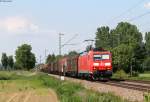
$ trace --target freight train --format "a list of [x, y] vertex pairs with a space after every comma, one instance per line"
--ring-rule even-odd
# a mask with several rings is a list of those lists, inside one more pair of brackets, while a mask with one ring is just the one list
[[51, 73], [54, 74], [62, 74], [66, 76], [82, 78], [86, 78], [90, 79], [95, 80], [102, 78], [108, 78], [112, 76], [112, 55], [110, 51], [107, 51], [101, 48], [94, 48], [89, 51], [87, 51], [83, 52], [78, 55], [72, 56], [67, 56], [63, 57], [56, 61], [48, 64], [45, 68], [41, 69], [45, 72]]

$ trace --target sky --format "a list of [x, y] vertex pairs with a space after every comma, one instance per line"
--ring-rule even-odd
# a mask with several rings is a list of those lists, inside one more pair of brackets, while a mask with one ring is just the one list
[[62, 45], [69, 40], [72, 39], [68, 44], [75, 44], [73, 45], [67, 45], [62, 48], [62, 52], [63, 54], [73, 50], [80, 52], [82, 52], [85, 48], [88, 43], [83, 40], [90, 39], [95, 39], [95, 33], [98, 27], [103, 26], [108, 26], [112, 28], [112, 29], [116, 27], [118, 22], [124, 21], [128, 21], [133, 24], [137, 25], [139, 29], [143, 33], [150, 30], [150, 13], [144, 16], [134, 20], [131, 20], [147, 12], [150, 12], [150, 0], [0, 0], [0, 57], [1, 53], [5, 52], [9, 55], [15, 55], [15, 51], [17, 47], [23, 44], [30, 44], [32, 47], [32, 52], [35, 53], [38, 63], [41, 55], [43, 63], [45, 59], [45, 55], [51, 54], [53, 53], [58, 54], [58, 34], [60, 33], [64, 34], [62, 37]]

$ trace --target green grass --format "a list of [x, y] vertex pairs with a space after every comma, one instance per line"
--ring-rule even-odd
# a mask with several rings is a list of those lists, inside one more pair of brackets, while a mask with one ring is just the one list
[[[119, 78], [124, 79], [138, 80], [150, 81], [150, 72], [140, 73], [138, 76], [134, 77], [130, 77], [130, 75], [128, 74], [123, 73], [125, 72], [116, 72], [118, 73], [114, 73], [112, 77], [112, 78], [117, 79], [121, 79]], [[121, 76], [121, 77], [120, 78], [120, 76]]]
[[148, 72], [144, 73], [139, 74], [139, 76], [137, 77], [129, 77], [129, 79], [138, 80], [150, 81], [150, 72]]
[[150, 102], [150, 93], [146, 93], [144, 96], [144, 102]]
[[43, 94], [47, 91], [45, 90], [50, 88], [54, 90], [57, 94], [60, 101], [61, 102], [129, 102], [126, 100], [124, 100], [117, 96], [112, 95], [114, 94], [108, 93], [101, 93], [90, 90], [85, 89], [84, 87], [79, 84], [73, 83], [66, 81], [61, 81], [52, 77], [48, 76], [48, 75], [43, 73], [33, 74], [29, 72], [0, 72], [0, 92], [14, 92], [18, 91], [35, 90], [39, 90], [37, 91], [41, 94]]

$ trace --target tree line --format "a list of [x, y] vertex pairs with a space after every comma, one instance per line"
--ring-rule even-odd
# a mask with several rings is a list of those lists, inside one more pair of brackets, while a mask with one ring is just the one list
[[146, 70], [150, 70], [150, 32], [146, 32], [145, 35], [145, 40], [142, 39], [144, 39], [141, 32], [139, 30], [136, 25], [131, 24], [127, 22], [119, 22], [115, 29], [110, 29], [110, 27], [106, 26], [104, 26], [97, 28], [96, 36], [95, 41], [96, 39], [95, 46], [97, 47], [101, 47], [105, 49], [109, 50], [112, 52], [113, 60], [113, 65], [114, 71], [116, 71], [120, 69], [122, 69], [127, 72], [130, 72], [132, 68], [132, 70], [138, 72], [142, 72]]
[[60, 60], [58, 59], [64, 56], [72, 56], [80, 54], [79, 53], [75, 51], [71, 51], [67, 54], [66, 54], [59, 56], [61, 55], [50, 54], [48, 55], [45, 62], [47, 63], [45, 64], [50, 64], [52, 62], [57, 62], [55, 61]]
[[36, 59], [35, 54], [31, 52], [32, 48], [31, 45], [25, 44], [24, 44], [20, 46], [16, 49], [15, 54], [15, 62], [13, 56], [7, 56], [7, 55], [6, 53], [2, 53], [1, 61], [2, 67], [1, 69], [4, 70], [15, 70], [13, 69], [22, 70], [29, 70], [35, 67]]

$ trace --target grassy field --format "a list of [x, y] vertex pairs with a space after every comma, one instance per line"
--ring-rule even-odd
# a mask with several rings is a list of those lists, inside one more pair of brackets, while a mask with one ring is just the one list
[[150, 72], [147, 72], [139, 74], [139, 76], [137, 77], [129, 77], [129, 79], [137, 80], [141, 80], [150, 81]]
[[136, 80], [141, 80], [150, 81], [150, 72], [140, 73], [135, 77], [130, 77], [130, 75], [125, 73], [126, 72], [120, 71], [121, 72], [117, 71], [119, 72], [113, 74], [112, 78], [117, 79], [121, 79], [119, 78], [123, 79], [127, 79]]
[[[63, 81], [63, 82], [57, 79], [51, 77], [46, 74], [42, 73], [37, 73], [39, 74], [28, 72], [21, 72], [23, 71], [17, 72], [6, 72], [2, 71], [4, 72], [0, 72], [0, 102], [41, 102], [43, 102], [39, 100], [44, 100], [43, 101], [44, 102], [47, 102], [53, 99], [47, 99], [51, 97], [49, 97], [50, 90], [52, 90], [57, 94], [59, 102], [129, 102], [125, 100], [123, 100], [119, 97], [115, 96], [110, 93], [106, 94], [107, 93], [101, 93], [95, 92], [91, 90], [88, 90], [83, 87], [79, 84]], [[16, 98], [15, 99], [17, 100], [9, 101], [8, 98], [9, 97], [15, 97], [16, 94], [21, 94], [20, 99]], [[20, 100], [24, 97], [28, 97], [28, 101], [22, 101]], [[29, 101], [29, 97], [32, 96], [30, 99], [32, 100], [30, 101]], [[37, 99], [37, 98], [39, 99], [36, 101], [32, 99]]]
[[[39, 75], [35, 74], [37, 73], [32, 73], [23, 71], [15, 72], [8, 72], [2, 71], [4, 72], [0, 72], [0, 102], [54, 102], [52, 101], [57, 102], [57, 97], [54, 92], [51, 91], [51, 89], [44, 86], [41, 80], [38, 79]], [[54, 97], [52, 96], [56, 97], [50, 101], [50, 97]]]

